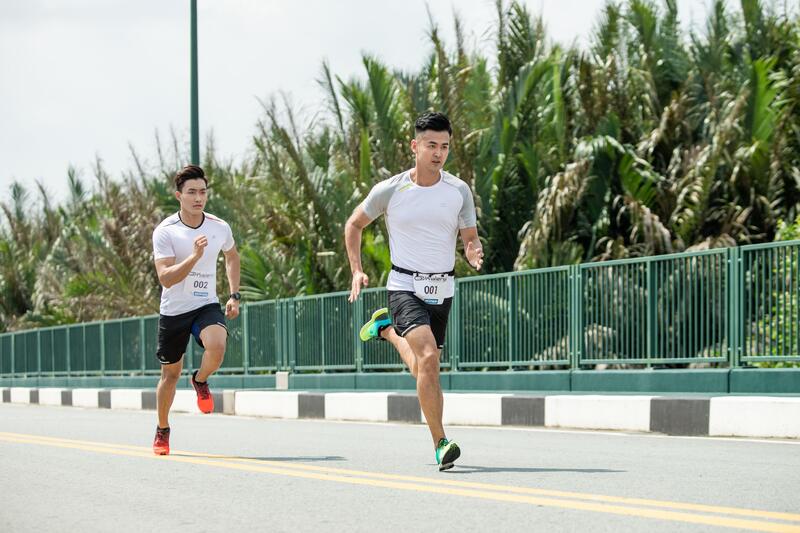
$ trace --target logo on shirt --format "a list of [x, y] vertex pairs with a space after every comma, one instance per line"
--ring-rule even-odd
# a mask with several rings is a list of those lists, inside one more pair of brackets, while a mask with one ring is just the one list
[[412, 182], [401, 187], [396, 191], [398, 192], [402, 192], [414, 186]]

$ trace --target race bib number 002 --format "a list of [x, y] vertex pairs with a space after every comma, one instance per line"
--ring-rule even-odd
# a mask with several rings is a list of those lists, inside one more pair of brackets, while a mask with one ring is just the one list
[[454, 292], [454, 277], [446, 274], [424, 274], [418, 273], [413, 275], [413, 284], [416, 297], [428, 304], [435, 305], [439, 305], [443, 303], [445, 299], [453, 296]]
[[207, 298], [216, 294], [215, 281], [215, 274], [192, 271], [184, 281], [184, 293], [188, 296], [198, 298]]

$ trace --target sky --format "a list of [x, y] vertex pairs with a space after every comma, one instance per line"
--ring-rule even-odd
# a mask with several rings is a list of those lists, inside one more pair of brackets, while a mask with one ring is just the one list
[[[94, 162], [99, 157], [112, 178], [133, 167], [132, 146], [148, 166], [156, 165], [156, 134], [169, 141], [172, 131], [185, 146], [189, 144], [190, 51], [189, 0], [0, 0], [0, 201], [8, 201], [10, 184], [15, 180], [32, 189], [39, 180], [57, 203], [66, 198], [67, 170], [71, 164], [91, 183]], [[455, 5], [466, 29], [469, 43], [489, 54], [493, 49], [495, 0], [300, 0], [198, 0], [200, 129], [204, 138], [212, 132], [219, 156], [237, 160], [250, 152], [251, 140], [264, 101], [284, 95], [306, 120], [324, 108], [324, 94], [318, 84], [323, 60], [328, 61], [334, 74], [344, 79], [363, 76], [362, 53], [378, 57], [393, 68], [417, 71], [428, 54], [428, 9], [447, 43], [454, 43], [453, 14]], [[586, 44], [606, 0], [522, 0], [534, 14], [542, 14], [550, 39], [565, 44]], [[710, 0], [677, 0], [683, 24], [690, 28], [702, 23]]]

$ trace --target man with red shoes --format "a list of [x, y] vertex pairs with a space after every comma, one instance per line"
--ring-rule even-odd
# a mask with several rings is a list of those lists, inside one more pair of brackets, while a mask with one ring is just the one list
[[[197, 394], [198, 407], [202, 413], [211, 413], [215, 406], [206, 380], [221, 366], [226, 348], [227, 334], [225, 318], [235, 319], [239, 313], [240, 260], [230, 226], [223, 220], [204, 212], [207, 199], [207, 180], [201, 167], [190, 164], [180, 170], [174, 178], [176, 198], [180, 205], [180, 210], [160, 223], [153, 233], [154, 260], [159, 280], [163, 288], [161, 297], [157, 354], [162, 370], [157, 390], [158, 424], [152, 450], [159, 455], [168, 455], [170, 430], [168, 416], [183, 366], [183, 357], [191, 335], [204, 350], [200, 368], [193, 373], [191, 382]], [[231, 292], [223, 315], [217, 295], [216, 284], [216, 264], [220, 250], [224, 255], [227, 276]]]

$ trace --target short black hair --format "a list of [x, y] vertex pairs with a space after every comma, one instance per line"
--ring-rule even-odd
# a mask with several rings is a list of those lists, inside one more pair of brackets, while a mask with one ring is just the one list
[[202, 168], [196, 165], [187, 165], [177, 172], [174, 178], [174, 183], [177, 191], [182, 191], [183, 184], [188, 180], [197, 179], [202, 179], [208, 186], [208, 181]]
[[429, 112], [424, 113], [417, 118], [415, 122], [415, 131], [417, 135], [427, 130], [440, 131], [447, 131], [452, 137], [452, 129], [451, 124], [447, 116], [439, 112]]

